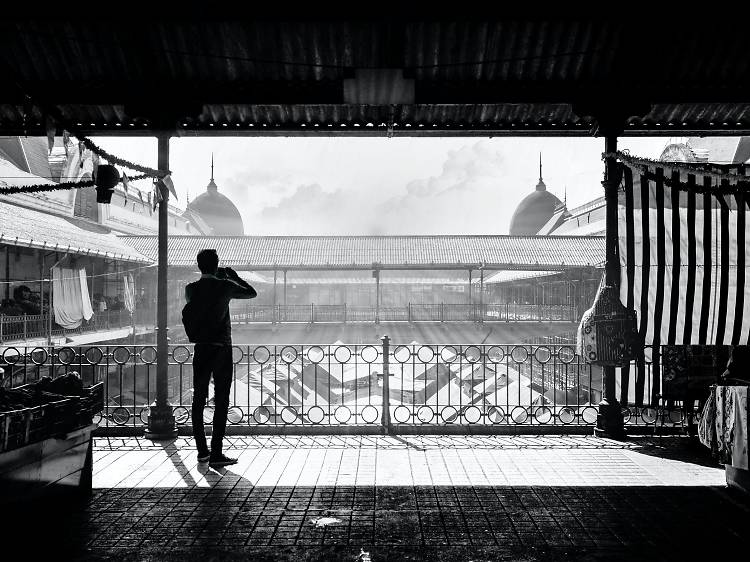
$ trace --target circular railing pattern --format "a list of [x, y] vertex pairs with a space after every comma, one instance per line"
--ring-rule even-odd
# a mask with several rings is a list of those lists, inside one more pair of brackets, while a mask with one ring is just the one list
[[[460, 425], [595, 425], [598, 413], [597, 403], [601, 398], [601, 377], [593, 377], [591, 368], [570, 345], [442, 345], [411, 344], [390, 344], [389, 354], [390, 420], [395, 425], [455, 424]], [[234, 392], [227, 422], [231, 425], [315, 425], [380, 424], [383, 410], [383, 348], [379, 345], [329, 345], [232, 346]], [[9, 347], [0, 349], [0, 364], [13, 372], [29, 367], [35, 379], [49, 372], [62, 373], [79, 370], [88, 381], [105, 380], [107, 404], [99, 421], [108, 425], [147, 424], [149, 406], [140, 406], [154, 401], [157, 353], [155, 346]], [[171, 345], [169, 352], [169, 393], [178, 425], [190, 424], [190, 391], [192, 387], [192, 345]], [[683, 425], [687, 419], [680, 404], [670, 409], [660, 403], [655, 406], [623, 406], [623, 422], [632, 425]], [[212, 423], [213, 406], [204, 408], [204, 424]]]

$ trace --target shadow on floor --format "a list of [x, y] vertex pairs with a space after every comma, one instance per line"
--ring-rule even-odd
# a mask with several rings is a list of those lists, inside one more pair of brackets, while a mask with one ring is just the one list
[[[44, 553], [59, 559], [109, 560], [278, 560], [365, 561], [359, 551], [369, 552], [372, 561], [393, 560], [455, 561], [462, 560], [688, 560], [746, 550], [750, 526], [750, 500], [728, 489], [716, 487], [502, 487], [442, 486], [426, 487], [257, 487], [231, 472], [231, 468], [203, 488], [100, 489], [83, 505], [59, 503], [52, 506], [27, 505], [17, 511], [4, 513], [3, 534], [22, 547], [29, 559]], [[333, 520], [329, 526], [313, 525], [321, 516]]]
[[700, 443], [697, 437], [682, 436], [680, 437], [670, 436], [665, 438], [653, 437], [630, 437], [625, 441], [637, 453], [671, 460], [675, 460], [707, 467], [718, 468], [724, 467], [717, 459], [713, 458], [709, 449]]

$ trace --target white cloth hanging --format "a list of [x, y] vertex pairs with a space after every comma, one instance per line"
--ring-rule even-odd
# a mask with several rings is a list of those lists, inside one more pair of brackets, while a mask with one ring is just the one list
[[88, 321], [92, 318], [94, 314], [90, 297], [88, 288], [86, 272], [85, 268], [81, 268], [78, 270], [80, 281], [82, 304], [82, 310], [83, 318]]
[[123, 277], [124, 291], [124, 302], [126, 310], [132, 314], [135, 308], [134, 282], [133, 281], [132, 276], [133, 275], [129, 274]]
[[85, 268], [75, 269], [55, 267], [51, 270], [53, 275], [52, 294], [53, 307], [55, 316], [55, 322], [62, 327], [68, 329], [74, 329], [80, 326], [83, 319], [90, 320], [93, 315], [86, 279]]

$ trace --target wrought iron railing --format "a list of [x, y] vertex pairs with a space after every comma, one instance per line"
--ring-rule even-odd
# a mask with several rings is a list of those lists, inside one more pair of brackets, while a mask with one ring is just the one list
[[[571, 345], [443, 345], [392, 344], [385, 337], [379, 345], [245, 345], [233, 347], [234, 365], [229, 424], [280, 426], [353, 426], [358, 425], [433, 426], [589, 426], [595, 424], [602, 390], [601, 370], [582, 361]], [[4, 385], [19, 385], [43, 376], [78, 370], [87, 384], [104, 381], [107, 401], [101, 422], [105, 426], [141, 426], [147, 422], [148, 407], [156, 398], [156, 350], [154, 346], [82, 347], [40, 348], [0, 347], [0, 366], [6, 370]], [[645, 401], [624, 397], [624, 412], [627, 424], [681, 424], [680, 403], [667, 410], [659, 400], [649, 403], [653, 388], [659, 388], [661, 372], [648, 361], [643, 367]], [[192, 345], [177, 345], [169, 347], [169, 398], [179, 424], [189, 424], [192, 395]], [[210, 422], [212, 414], [209, 406], [204, 417]]]
[[478, 322], [501, 321], [511, 322], [520, 321], [577, 321], [579, 318], [576, 306], [564, 304], [551, 304], [539, 305], [510, 303], [490, 304], [450, 304], [446, 303], [428, 304], [419, 304], [411, 303], [404, 306], [384, 306], [380, 307], [342, 304], [338, 305], [300, 304], [290, 305], [259, 305], [238, 302], [232, 304], [231, 310], [233, 322], [268, 322], [272, 323], [289, 322], [314, 323], [319, 322], [415, 322], [426, 321], [435, 322], [468, 321]]
[[[155, 310], [151, 309], [135, 310], [134, 319], [127, 310], [111, 310], [95, 312], [91, 320], [83, 322], [78, 328], [70, 329], [63, 328], [54, 322], [54, 316], [51, 323], [47, 313], [35, 315], [0, 315], [0, 342], [12, 342], [45, 337], [49, 334], [56, 336], [85, 333], [121, 328], [130, 326], [134, 323], [138, 325], [155, 325]], [[173, 317], [171, 321], [177, 321]]]

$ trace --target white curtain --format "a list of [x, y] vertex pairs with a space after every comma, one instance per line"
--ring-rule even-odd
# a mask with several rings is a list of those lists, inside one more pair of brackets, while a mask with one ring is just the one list
[[134, 310], [135, 306], [134, 284], [131, 273], [123, 277], [124, 289], [124, 300], [125, 308], [132, 314]]
[[87, 322], [92, 318], [94, 314], [89, 294], [85, 267], [78, 270], [80, 281], [82, 304], [82, 311], [83, 317]]
[[55, 322], [62, 327], [68, 329], [74, 329], [80, 326], [83, 319], [90, 320], [93, 315], [86, 278], [85, 268], [77, 269], [54, 267], [52, 271], [53, 275], [52, 298], [55, 317]]

